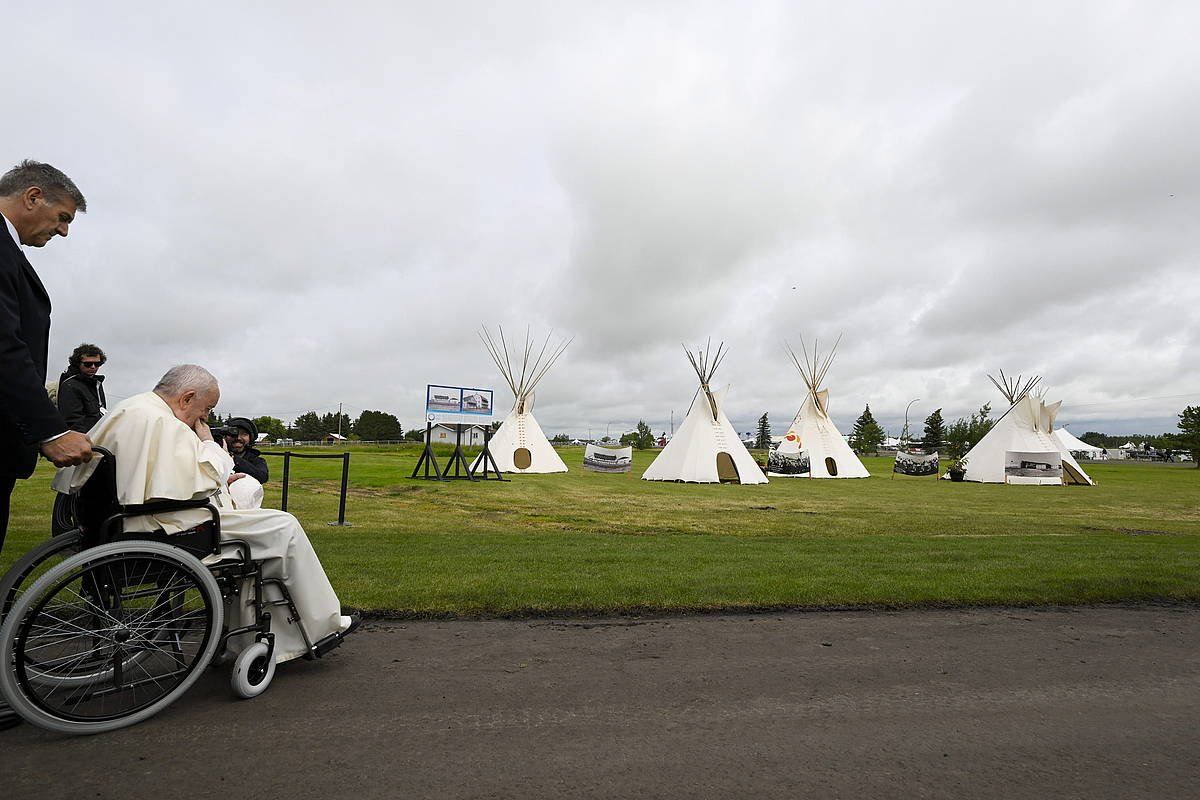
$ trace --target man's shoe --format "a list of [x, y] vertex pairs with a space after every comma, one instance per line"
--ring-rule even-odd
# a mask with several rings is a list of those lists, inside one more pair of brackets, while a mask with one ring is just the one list
[[357, 613], [349, 615], [350, 622], [348, 626], [341, 634], [344, 637], [354, 632], [361, 627], [363, 621], [361, 615]]
[[21, 724], [22, 718], [6, 704], [0, 701], [0, 730], [5, 730]]

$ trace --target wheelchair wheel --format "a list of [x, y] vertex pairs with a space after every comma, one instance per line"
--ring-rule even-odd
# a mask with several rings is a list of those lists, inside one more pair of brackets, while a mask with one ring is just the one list
[[231, 678], [231, 687], [238, 697], [248, 699], [258, 696], [267, 689], [275, 674], [276, 662], [272, 648], [267, 643], [259, 641], [254, 643], [240, 653], [235, 662]]
[[52, 513], [51, 526], [52, 535], [57, 537], [77, 527], [74, 509], [74, 498], [70, 495], [56, 492]]
[[2, 621], [21, 593], [30, 586], [39, 577], [51, 568], [79, 551], [81, 532], [76, 528], [41, 543], [16, 561], [0, 581], [0, 621]]
[[57, 733], [82, 734], [106, 732], [144, 721], [173, 702], [193, 684], [213, 656], [222, 632], [223, 610], [220, 590], [210, 571], [192, 555], [166, 544], [146, 541], [115, 542], [80, 552], [46, 571], [18, 597], [0, 629], [0, 694], [27, 721]]

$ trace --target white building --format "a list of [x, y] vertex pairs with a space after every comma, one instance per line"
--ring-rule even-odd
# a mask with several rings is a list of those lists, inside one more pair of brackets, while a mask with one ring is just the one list
[[[485, 439], [485, 426], [479, 425], [463, 426], [460, 443], [464, 446], [482, 447]], [[439, 423], [433, 425], [431, 431], [431, 442], [436, 443], [453, 445], [456, 441], [457, 434], [453, 425]]]

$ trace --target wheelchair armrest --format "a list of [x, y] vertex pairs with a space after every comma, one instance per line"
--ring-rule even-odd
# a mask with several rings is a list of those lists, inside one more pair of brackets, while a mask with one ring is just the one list
[[112, 526], [126, 519], [142, 516], [181, 510], [198, 509], [208, 510], [218, 542], [220, 538], [220, 521], [218, 508], [210, 503], [211, 496], [186, 501], [164, 500], [141, 504], [133, 504], [122, 506], [122, 511], [105, 519], [101, 526], [100, 535], [102, 540], [107, 537]]

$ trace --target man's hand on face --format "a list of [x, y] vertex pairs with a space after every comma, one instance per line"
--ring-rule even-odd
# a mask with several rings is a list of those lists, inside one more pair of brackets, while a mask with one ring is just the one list
[[57, 467], [74, 466], [91, 460], [93, 456], [91, 443], [87, 436], [75, 431], [70, 431], [64, 435], [41, 445], [41, 453]]
[[227, 485], [232, 485], [236, 481], [248, 476], [245, 474], [247, 473], [236, 472], [231, 474], [227, 482]]
[[203, 419], [199, 419], [193, 424], [193, 429], [201, 441], [214, 441], [214, 439], [209, 426]]

